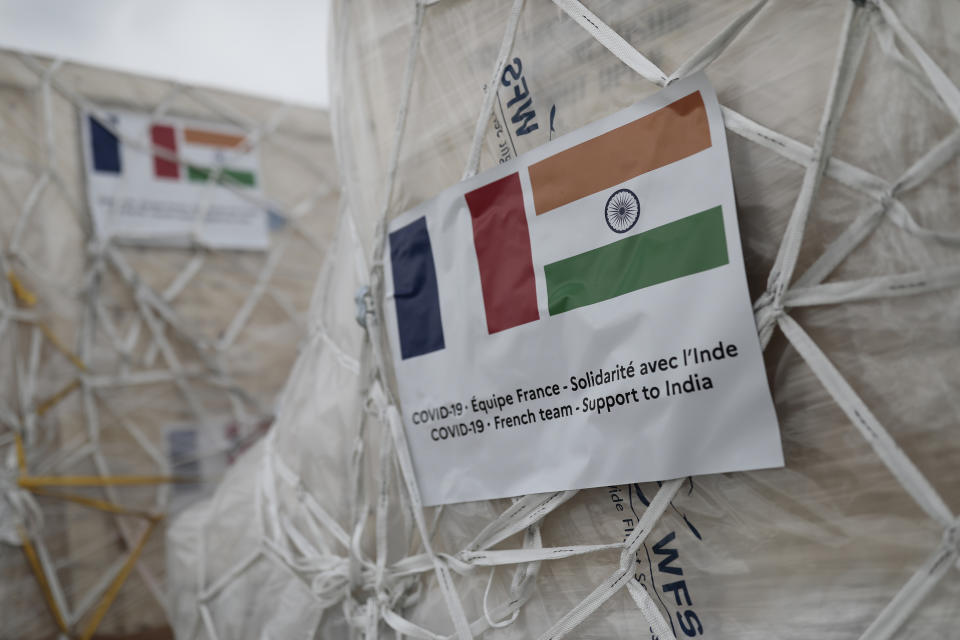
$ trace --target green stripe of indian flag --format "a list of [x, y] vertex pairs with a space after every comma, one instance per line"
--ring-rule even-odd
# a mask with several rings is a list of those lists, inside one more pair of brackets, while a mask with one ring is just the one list
[[[244, 186], [255, 186], [255, 177], [253, 172], [244, 170], [224, 168], [221, 172], [219, 178], [219, 182], [224, 183], [233, 183]], [[188, 167], [188, 176], [190, 181], [201, 182], [205, 182], [209, 180], [213, 172], [210, 168], [197, 167], [192, 165]]]
[[613, 298], [644, 288], [727, 264], [728, 258], [721, 206], [712, 208], [606, 245], [544, 266], [550, 316]]

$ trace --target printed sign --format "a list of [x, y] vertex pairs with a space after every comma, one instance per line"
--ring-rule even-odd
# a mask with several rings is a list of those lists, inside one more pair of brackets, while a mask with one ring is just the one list
[[167, 459], [172, 475], [195, 479], [197, 482], [178, 482], [172, 484], [171, 511], [179, 511], [214, 488], [215, 483], [238, 458], [267, 432], [273, 421], [268, 418], [252, 424], [243, 425], [231, 418], [212, 417], [205, 427], [193, 422], [167, 424], [164, 429]]
[[430, 505], [777, 466], [784, 464], [778, 427], [767, 383], [745, 278], [724, 127], [716, 96], [703, 73], [674, 83], [649, 99], [562, 137], [451, 188], [391, 222], [386, 270], [386, 324], [394, 358], [404, 423], [424, 503]]
[[265, 249], [268, 245], [267, 211], [257, 201], [261, 194], [258, 156], [247, 144], [243, 131], [221, 125], [167, 116], [152, 118], [146, 114], [112, 109], [105, 112], [81, 114], [89, 201], [98, 238], [112, 237], [140, 243], [185, 246], [196, 244], [222, 249]]

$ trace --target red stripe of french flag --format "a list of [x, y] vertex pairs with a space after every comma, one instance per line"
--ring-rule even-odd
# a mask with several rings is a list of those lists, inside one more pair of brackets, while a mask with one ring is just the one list
[[488, 330], [492, 334], [539, 319], [534, 271], [530, 240], [519, 173], [514, 173], [465, 194], [472, 221], [475, 248], [477, 256]]
[[179, 179], [179, 164], [173, 159], [176, 155], [176, 137], [174, 127], [166, 125], [153, 125], [151, 128], [151, 139], [154, 146], [165, 151], [170, 155], [164, 156], [155, 153], [153, 157], [154, 163], [155, 177]]

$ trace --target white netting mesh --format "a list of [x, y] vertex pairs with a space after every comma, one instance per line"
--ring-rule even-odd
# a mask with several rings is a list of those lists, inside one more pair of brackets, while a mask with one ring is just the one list
[[[321, 111], [0, 51], [0, 283], [0, 526], [0, 638], [52, 637], [59, 629], [74, 637], [88, 637], [95, 632], [124, 633], [167, 625], [162, 517], [207, 493], [232, 459], [261, 436], [272, 421], [276, 399], [307, 329], [306, 313], [317, 271], [327, 252], [335, 220], [336, 174], [327, 116]], [[228, 126], [247, 138], [249, 153], [259, 155], [261, 184], [254, 201], [270, 212], [270, 247], [266, 252], [218, 251], [201, 246], [179, 249], [138, 247], [94, 237], [85, 188], [80, 130], [88, 110], [107, 128], [109, 111], [120, 108], [160, 118], [170, 115]], [[150, 139], [120, 139], [125, 153], [154, 154]], [[190, 485], [169, 483], [170, 476], [198, 476]], [[196, 216], [202, 218], [209, 198], [197, 202]], [[209, 191], [229, 188], [209, 181]]]
[[[177, 631], [183, 637], [260, 637], [282, 632], [307, 637], [524, 638], [705, 637], [950, 637], [960, 621], [957, 504], [960, 499], [960, 440], [957, 436], [960, 304], [958, 138], [960, 5], [913, 1], [885, 2], [589, 2], [437, 2], [393, 3], [358, 0], [335, 4], [333, 122], [344, 196], [337, 245], [316, 289], [311, 338], [286, 387], [276, 430], [235, 468], [212, 501], [187, 513], [169, 535]], [[724, 106], [746, 263], [784, 440], [786, 469], [540, 495], [422, 509], [377, 324], [384, 222], [460, 178], [632, 103], [677, 77], [706, 68]], [[497, 84], [505, 64], [521, 65], [535, 116], [526, 119]], [[345, 301], [368, 285], [367, 339]], [[531, 464], [551, 464], [530, 451]]]

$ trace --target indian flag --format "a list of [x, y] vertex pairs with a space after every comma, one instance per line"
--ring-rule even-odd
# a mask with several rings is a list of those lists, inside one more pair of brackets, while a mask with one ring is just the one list
[[[519, 170], [464, 192], [459, 215], [469, 216], [475, 265], [487, 335], [496, 334], [725, 265], [729, 262], [722, 206], [708, 195], [698, 200], [695, 194], [678, 194], [678, 189], [697, 190], [697, 176], [710, 172], [702, 153], [712, 147], [709, 121], [701, 91], [694, 91], [643, 116], [617, 125], [598, 135], [576, 132], [567, 136], [576, 142], [553, 154], [531, 152], [532, 160]], [[389, 240], [398, 334], [403, 360], [445, 348], [443, 298], [457, 295], [443, 290], [445, 279], [438, 278], [435, 251], [448, 251], [449, 241], [430, 235], [451, 224], [438, 224], [424, 216], [390, 232]], [[443, 256], [442, 264], [454, 264], [456, 260]]]
[[[157, 150], [153, 156], [154, 176], [161, 179], [182, 180], [192, 183], [202, 183], [211, 180], [216, 172], [216, 167], [222, 167], [218, 174], [218, 182], [253, 188], [256, 184], [256, 176], [252, 159], [244, 157], [248, 151], [244, 136], [231, 131], [192, 127], [176, 127], [172, 124], [156, 123], [150, 127], [151, 142]], [[186, 170], [182, 172], [181, 167], [175, 160], [179, 148], [181, 157], [186, 161]]]
[[[783, 459], [745, 275], [722, 111], [706, 75], [701, 72], [678, 80], [640, 102], [570, 132], [447, 189], [396, 217], [388, 226], [389, 251], [385, 252], [383, 324], [392, 351], [397, 393], [414, 469], [427, 505], [780, 465]], [[724, 361], [692, 362], [685, 354], [723, 347]], [[530, 469], [530, 451], [555, 464]], [[465, 469], [483, 473], [483, 482], [473, 482]]]

